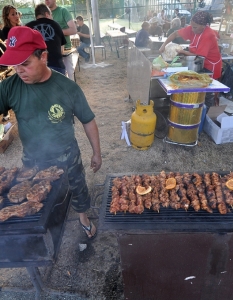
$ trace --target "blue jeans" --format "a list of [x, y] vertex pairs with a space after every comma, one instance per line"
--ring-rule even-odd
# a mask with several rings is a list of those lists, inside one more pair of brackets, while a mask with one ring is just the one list
[[86, 59], [87, 58], [88, 58], [90, 54], [84, 51], [85, 48], [89, 48], [90, 46], [90, 44], [88, 44], [81, 42], [80, 46], [76, 48], [78, 49], [77, 50], [80, 55], [81, 56]]

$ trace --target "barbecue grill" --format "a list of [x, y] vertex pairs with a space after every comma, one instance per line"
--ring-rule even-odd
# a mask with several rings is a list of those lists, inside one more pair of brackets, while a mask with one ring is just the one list
[[[102, 204], [99, 221], [99, 229], [117, 232], [120, 251], [122, 272], [124, 284], [124, 297], [129, 300], [154, 299], [167, 300], [187, 299], [194, 300], [199, 299], [206, 300], [233, 299], [231, 288], [231, 284], [233, 277], [232, 271], [233, 229], [233, 212], [222, 215], [216, 210], [211, 214], [202, 210], [197, 212], [191, 207], [186, 211], [181, 209], [175, 210], [171, 208], [161, 208], [159, 213], [146, 209], [141, 215], [119, 212], [115, 215], [109, 212], [113, 182], [113, 178], [134, 175], [122, 173], [107, 174], [105, 183]], [[215, 172], [221, 175], [229, 174], [229, 172]], [[160, 173], [146, 173], [150, 175], [157, 175]]]
[[[53, 182], [51, 191], [45, 200], [43, 208], [37, 213], [35, 215], [27, 216], [23, 218], [13, 217], [0, 224], [0, 268], [5, 268], [26, 267], [30, 276], [32, 282], [36, 290], [36, 297], [38, 297], [43, 288], [38, 268], [40, 266], [50, 265], [54, 263], [57, 257], [70, 205], [70, 195], [66, 173], [64, 173], [59, 180]], [[5, 206], [13, 205], [7, 199], [5, 194]]]
[[[115, 216], [109, 211], [112, 198], [111, 197], [112, 180], [117, 177], [120, 178], [123, 176], [131, 176], [132, 174], [115, 173], [113, 174], [108, 174], [106, 178], [103, 197], [102, 206], [100, 212], [99, 228], [103, 230], [136, 230], [154, 230], [158, 231], [191, 232], [233, 232], [233, 213], [228, 213], [225, 215], [220, 214], [216, 208], [213, 213], [209, 213], [203, 210], [197, 212], [191, 207], [186, 211], [182, 209], [175, 210], [171, 208], [167, 208], [161, 207], [159, 213], [145, 208], [144, 212], [140, 215], [121, 212], [117, 212]], [[222, 175], [228, 174], [230, 172], [216, 172]], [[159, 173], [146, 173], [149, 175], [159, 175]]]

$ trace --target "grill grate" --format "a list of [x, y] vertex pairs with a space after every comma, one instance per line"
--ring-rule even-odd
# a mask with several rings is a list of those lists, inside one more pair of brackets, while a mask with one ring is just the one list
[[[100, 214], [99, 226], [100, 230], [122, 230], [126, 231], [130, 230], [147, 230], [185, 232], [204, 232], [208, 231], [213, 232], [233, 232], [233, 211], [225, 215], [221, 215], [218, 210], [214, 210], [212, 214], [202, 210], [195, 212], [193, 208], [191, 207], [186, 211], [182, 209], [176, 210], [170, 208], [161, 208], [159, 213], [145, 208], [144, 212], [139, 215], [135, 214], [119, 212], [115, 215], [109, 212], [111, 197], [112, 180], [117, 177], [119, 178], [123, 176], [130, 176], [134, 174], [114, 174], [116, 173], [107, 175], [105, 183], [103, 199]], [[146, 173], [149, 175], [157, 175], [160, 173]], [[222, 172], [221, 175], [227, 174], [230, 172]]]

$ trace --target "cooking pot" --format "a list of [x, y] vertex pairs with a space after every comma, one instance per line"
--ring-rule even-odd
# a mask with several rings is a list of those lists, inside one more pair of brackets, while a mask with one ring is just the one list
[[201, 56], [196, 56], [192, 55], [194, 56], [184, 56], [184, 61], [186, 62], [186, 66], [188, 66], [188, 69], [197, 72], [201, 71], [204, 67], [204, 65], [205, 57]]

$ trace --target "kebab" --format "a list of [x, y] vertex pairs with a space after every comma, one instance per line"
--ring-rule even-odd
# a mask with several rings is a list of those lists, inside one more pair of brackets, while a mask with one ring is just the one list
[[202, 179], [202, 176], [196, 173], [194, 173], [193, 176], [194, 176], [194, 180], [193, 180], [195, 185], [198, 192], [199, 200], [200, 198], [201, 207], [204, 211], [205, 210], [210, 213], [213, 213], [213, 211], [210, 206], [209, 207], [208, 201], [205, 194], [205, 186]]
[[221, 187], [221, 182], [218, 174], [214, 172], [213, 172], [211, 176], [211, 180], [212, 184], [214, 187], [215, 192], [217, 201], [217, 207], [221, 215], [222, 214], [226, 214], [228, 211], [227, 207], [224, 201], [223, 195]]
[[188, 200], [186, 190], [183, 183], [183, 177], [180, 173], [176, 173], [175, 176], [175, 178], [179, 188], [177, 192], [180, 198], [180, 206], [181, 208], [186, 210], [187, 211], [190, 205], [190, 201]]
[[168, 192], [166, 188], [166, 173], [163, 171], [161, 171], [159, 176], [160, 186], [160, 192], [159, 196], [160, 202], [163, 207], [169, 207], [170, 199], [169, 201], [169, 196]]

